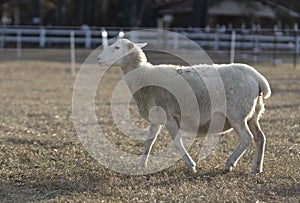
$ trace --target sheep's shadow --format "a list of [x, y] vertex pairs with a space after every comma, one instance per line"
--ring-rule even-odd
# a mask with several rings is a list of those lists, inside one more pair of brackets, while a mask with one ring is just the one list
[[[150, 180], [155, 177], [155, 178], [159, 180], [155, 184], [156, 186], [171, 185], [175, 185], [179, 183], [188, 182], [209, 182], [218, 177], [230, 174], [231, 173], [227, 173], [224, 169], [214, 169], [210, 171], [206, 172], [204, 172], [200, 169], [198, 168], [196, 173], [193, 173], [187, 170], [188, 169], [185, 170], [181, 168], [176, 168], [178, 169], [170, 169], [155, 174], [147, 175], [145, 176], [147, 180]], [[232, 176], [239, 176], [245, 175], [245, 174], [241, 172], [240, 173], [236, 173]]]
[[299, 196], [300, 194], [300, 184], [289, 185], [283, 184], [279, 184], [273, 188], [273, 192], [281, 196], [288, 197], [295, 196]]
[[[200, 168], [196, 174], [190, 173], [182, 168], [170, 168], [154, 174], [136, 176], [132, 176], [124, 174], [116, 173], [107, 170], [100, 173], [86, 170], [74, 175], [74, 177], [55, 175], [51, 176], [51, 180], [45, 180], [34, 182], [28, 178], [28, 182], [24, 181], [23, 182], [15, 180], [10, 182], [0, 182], [0, 202], [32, 202], [52, 200], [64, 196], [71, 196], [74, 194], [82, 194], [86, 192], [98, 193], [102, 198], [112, 198], [116, 196], [116, 191], [120, 188], [126, 188], [129, 181], [133, 185], [139, 185], [145, 188], [156, 186], [163, 187], [167, 185], [174, 186], [184, 183], [192, 182], [196, 184], [205, 182], [208, 183], [223, 176], [227, 178], [245, 177], [249, 173], [241, 171], [235, 171], [231, 173], [227, 173], [221, 168], [203, 171]], [[274, 193], [279, 194], [286, 197], [299, 195], [300, 188], [298, 184], [288, 185], [282, 184], [273, 188]]]
[[78, 177], [74, 180], [71, 180], [65, 177], [60, 177], [58, 176], [54, 177], [50, 180], [46, 180], [35, 182], [27, 181], [29, 182], [20, 182], [16, 181], [7, 183], [0, 182], [0, 202], [28, 202], [45, 201], [54, 199], [63, 196], [67, 195], [71, 195], [75, 193], [83, 193], [89, 191], [96, 191], [104, 196], [113, 196], [113, 191], [109, 185], [109, 179], [100, 176], [96, 177], [91, 177], [87, 178], [87, 176], [92, 176], [93, 174], [83, 175], [85, 176]]
[[[182, 182], [201, 181], [209, 182], [214, 178], [225, 174], [223, 169], [215, 169], [210, 172], [198, 172], [194, 174], [180, 168], [175, 168], [162, 171], [154, 174], [135, 176], [111, 172], [107, 169], [108, 174], [91, 171], [87, 170], [78, 174], [72, 174], [72, 178], [67, 175], [54, 175], [48, 180], [44, 179], [39, 181], [32, 181], [34, 177], [23, 180], [13, 180], [9, 182], [0, 182], [0, 202], [31, 202], [52, 200], [64, 196], [69, 196], [73, 194], [78, 194], [88, 192], [97, 193], [103, 197], [109, 198], [116, 196], [115, 192], [117, 187], [121, 187], [126, 188], [128, 181], [133, 182], [133, 185], [144, 185], [145, 187], [153, 185], [159, 186], [160, 185], [175, 185]], [[119, 182], [113, 182], [117, 180]]]

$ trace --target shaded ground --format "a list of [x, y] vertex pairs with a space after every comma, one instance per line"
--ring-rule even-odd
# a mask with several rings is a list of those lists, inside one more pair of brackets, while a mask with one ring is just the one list
[[[266, 111], [260, 123], [267, 137], [267, 143], [264, 168], [264, 172], [256, 176], [250, 174], [252, 159], [253, 147], [246, 153], [232, 173], [223, 174], [223, 167], [227, 158], [236, 146], [238, 141], [234, 133], [227, 134], [223, 137], [213, 153], [206, 159], [198, 162], [198, 172], [194, 174], [189, 174], [183, 160], [179, 161], [170, 168], [155, 174], [143, 176], [132, 176], [116, 173], [101, 166], [85, 151], [76, 135], [72, 119], [72, 110], [71, 105], [73, 84], [74, 80], [70, 76], [68, 63], [33, 61], [9, 61], [0, 63], [0, 163], [0, 202], [64, 201], [121, 201], [142, 202], [146, 201], [209, 202], [298, 202], [300, 198], [300, 121], [300, 71], [287, 67], [257, 67], [269, 79], [273, 92], [272, 97], [266, 101]], [[120, 71], [112, 70], [107, 75], [104, 81], [97, 108], [100, 122], [112, 136], [112, 141], [116, 141], [122, 136], [114, 126], [110, 113], [109, 97], [111, 91], [120, 78]], [[127, 141], [119, 143], [120, 147], [136, 153], [141, 153], [144, 144]], [[196, 161], [199, 154], [201, 140], [197, 139], [190, 151]], [[154, 150], [159, 150], [162, 144], [166, 139], [163, 134], [154, 146]], [[144, 126], [147, 124], [141, 121], [139, 125]]]

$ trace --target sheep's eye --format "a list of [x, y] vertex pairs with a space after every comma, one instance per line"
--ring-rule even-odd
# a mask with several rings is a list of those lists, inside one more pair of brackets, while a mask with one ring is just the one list
[[116, 46], [116, 47], [113, 48], [117, 50], [121, 47]]

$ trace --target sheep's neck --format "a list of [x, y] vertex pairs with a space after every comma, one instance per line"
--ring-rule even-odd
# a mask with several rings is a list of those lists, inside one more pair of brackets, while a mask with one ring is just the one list
[[134, 73], [134, 75], [132, 75], [128, 78], [126, 78], [126, 75], [137, 68], [143, 63], [147, 62], [147, 59], [145, 55], [142, 55], [134, 53], [135, 54], [129, 55], [127, 56], [123, 62], [123, 65], [121, 65], [121, 68], [125, 77], [125, 80], [131, 93], [132, 93], [133, 97], [137, 104], [140, 112], [141, 112], [140, 105], [139, 106], [141, 96], [139, 95], [144, 93], [145, 89], [143, 88], [143, 92], [140, 88], [143, 87], [144, 79], [143, 77], [139, 77], [141, 76], [139, 71]]
[[147, 60], [146, 56], [142, 53], [135, 52], [130, 54], [124, 59], [123, 65], [121, 65], [121, 68], [123, 72], [124, 76], [130, 72], [131, 71], [135, 69], [139, 66], [139, 64], [143, 62], [147, 62]]
[[130, 58], [126, 60], [125, 61], [124, 65], [121, 66], [121, 68], [123, 72], [124, 76], [133, 70], [137, 68], [140, 62], [141, 61], [131, 58]]

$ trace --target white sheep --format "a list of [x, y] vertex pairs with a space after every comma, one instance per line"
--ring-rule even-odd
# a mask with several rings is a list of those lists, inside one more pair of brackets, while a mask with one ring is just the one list
[[[264, 77], [253, 68], [245, 64], [209, 65], [199, 65], [188, 67], [183, 67], [172, 65], [153, 65], [147, 62], [147, 58], [141, 48], [147, 44], [136, 44], [126, 39], [119, 39], [115, 43], [108, 47], [98, 56], [97, 60], [100, 65], [112, 65], [112, 63], [120, 66], [125, 76], [138, 68], [143, 72], [136, 77], [130, 77], [126, 79], [127, 84], [132, 93], [138, 107], [139, 112], [143, 118], [150, 122], [150, 125], [145, 142], [145, 148], [141, 158], [141, 164], [146, 167], [151, 148], [164, 124], [151, 120], [151, 109], [161, 107], [165, 112], [166, 119], [165, 126], [171, 135], [176, 145], [190, 170], [196, 172], [196, 165], [188, 153], [183, 144], [180, 134], [180, 130], [187, 131], [191, 128], [195, 127], [193, 123], [187, 119], [182, 119], [180, 112], [180, 107], [174, 96], [164, 88], [160, 88], [156, 86], [150, 86], [142, 88], [142, 90], [136, 91], [137, 86], [145, 80], [149, 80], [148, 76], [155, 72], [159, 74], [168, 71], [177, 73], [187, 81], [193, 90], [197, 100], [200, 114], [200, 119], [196, 126], [198, 130], [197, 134], [206, 134], [211, 123], [219, 118], [224, 120], [222, 127], [209, 133], [217, 134], [223, 134], [234, 129], [240, 138], [240, 143], [228, 159], [225, 165], [225, 170], [230, 171], [237, 163], [239, 159], [244, 153], [253, 140], [255, 148], [252, 172], [257, 173], [262, 172], [264, 153], [266, 138], [259, 125], [259, 118], [264, 110], [263, 98], [268, 98], [271, 94], [269, 83]], [[216, 100], [221, 99], [225, 96], [226, 104], [226, 108], [225, 112], [214, 110], [210, 102], [210, 95], [204, 82], [210, 81], [214, 82], [214, 78], [208, 78], [211, 72], [217, 72], [221, 78], [224, 86], [225, 95], [221, 95], [218, 89], [214, 90], [214, 95]], [[174, 78], [169, 78], [164, 84], [170, 81]]]

